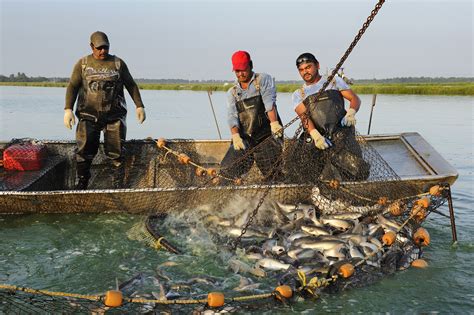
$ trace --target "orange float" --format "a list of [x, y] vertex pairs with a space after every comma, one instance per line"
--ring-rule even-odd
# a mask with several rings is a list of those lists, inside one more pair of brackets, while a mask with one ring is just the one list
[[187, 164], [191, 161], [190, 157], [183, 153], [182, 153], [178, 155], [178, 159], [179, 163], [183, 164]]
[[210, 292], [208, 295], [208, 306], [213, 307], [219, 307], [223, 306], [225, 301], [224, 294], [220, 292]]
[[235, 179], [234, 180], [234, 184], [238, 186], [242, 185], [242, 179], [241, 178], [237, 178]]
[[117, 307], [122, 305], [123, 298], [122, 293], [121, 291], [114, 290], [110, 290], [106, 292], [106, 293], [104, 301], [104, 304], [109, 307]]
[[423, 208], [428, 208], [430, 204], [430, 199], [428, 197], [425, 197], [421, 198], [415, 201], [415, 204], [421, 206]]
[[163, 138], [159, 138], [157, 142], [157, 147], [160, 148], [164, 148], [166, 144], [166, 140]]
[[[280, 285], [282, 286], [278, 286], [275, 290], [277, 292], [283, 297], [289, 299], [287, 298], [291, 298], [293, 294], [291, 287], [287, 285]], [[278, 298], [281, 296], [277, 295], [275, 296]]]
[[387, 204], [388, 200], [388, 198], [386, 197], [380, 197], [378, 200], [378, 204], [384, 206]]
[[416, 222], [421, 222], [426, 218], [427, 214], [425, 208], [418, 204], [416, 204], [412, 207], [411, 214], [414, 220], [418, 221]]
[[198, 166], [195, 170], [195, 174], [200, 177], [206, 175], [206, 170], [199, 167]]
[[208, 168], [210, 169], [207, 169], [207, 173], [210, 177], [214, 177], [218, 174], [217, 173], [216, 169], [212, 168]]
[[415, 260], [411, 263], [412, 268], [413, 267], [418, 268], [424, 268], [428, 267], [428, 263], [423, 259], [417, 259]]
[[428, 246], [430, 243], [430, 236], [427, 230], [421, 227], [417, 229], [413, 236], [413, 240], [416, 245], [421, 246]]
[[329, 184], [330, 188], [334, 189], [338, 189], [340, 186], [340, 182], [338, 180], [334, 179], [332, 180], [330, 180]]
[[388, 246], [392, 245], [395, 242], [396, 238], [396, 234], [392, 231], [388, 231], [382, 236], [382, 240], [383, 244], [387, 245]]
[[339, 267], [339, 273], [343, 278], [347, 278], [353, 275], [355, 271], [355, 269], [353, 265], [349, 263], [346, 263]]
[[440, 185], [435, 185], [433, 186], [429, 189], [429, 191], [430, 195], [435, 196], [440, 196], [442, 191], [442, 189]]
[[406, 206], [402, 201], [398, 200], [399, 201], [396, 201], [391, 204], [390, 203], [389, 209], [390, 213], [394, 216], [400, 216], [406, 210]]

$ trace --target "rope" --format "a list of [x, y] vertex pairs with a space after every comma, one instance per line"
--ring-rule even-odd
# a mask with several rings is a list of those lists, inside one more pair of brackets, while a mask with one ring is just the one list
[[[162, 145], [158, 147], [164, 149], [167, 151], [164, 156], [163, 159], [164, 160], [166, 159], [168, 154], [170, 153], [177, 157], [178, 159], [181, 157], [181, 153], [178, 152], [173, 150], [165, 145]], [[191, 160], [190, 160], [186, 163], [204, 171], [207, 171], [207, 168], [203, 167], [203, 166], [196, 163]], [[229, 181], [234, 181], [234, 179], [230, 178], [229, 178], [218, 173], [216, 173], [214, 177], [218, 177]], [[153, 140], [157, 145], [158, 143], [158, 141], [154, 140]]]
[[303, 271], [299, 271], [297, 272], [301, 285], [302, 285], [301, 290], [304, 290], [308, 292], [313, 296], [317, 296], [316, 292], [315, 294], [316, 289], [328, 286], [331, 282], [336, 280], [337, 276], [334, 276], [330, 279], [314, 277], [308, 282], [307, 283], [306, 275]]
[[163, 236], [161, 237], [154, 242], [153, 247], [158, 250], [162, 248], [161, 240], [164, 238]]
[[34, 289], [30, 288], [4, 284], [0, 284], [0, 289], [2, 289], [14, 291], [20, 291], [33, 294], [53, 296], [66, 297], [70, 297], [95, 301], [100, 301], [102, 297], [103, 296], [93, 295], [87, 295], [70, 293], [62, 292], [57, 292], [45, 290]]
[[[74, 298], [90, 300], [95, 301], [100, 301], [104, 299], [104, 295], [87, 295], [70, 293], [62, 292], [58, 292], [28, 288], [5, 284], [0, 284], [0, 289], [3, 289], [11, 291], [20, 291], [33, 294], [42, 295], [54, 296], [59, 297], [70, 297]], [[209, 299], [191, 299], [161, 300], [153, 299], [131, 298], [123, 298], [123, 301], [127, 303], [132, 303], [147, 304], [152, 303], [164, 305], [170, 305], [174, 304], [178, 305], [201, 304], [207, 304]], [[270, 298], [276, 295], [275, 291], [270, 293], [266, 293], [255, 295], [242, 296], [240, 297], [226, 298], [227, 302], [241, 302], [253, 300], [258, 300]]]

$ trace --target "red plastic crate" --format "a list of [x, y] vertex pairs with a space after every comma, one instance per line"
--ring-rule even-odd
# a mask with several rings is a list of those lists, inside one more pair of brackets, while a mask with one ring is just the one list
[[42, 168], [43, 162], [46, 157], [46, 150], [45, 146], [41, 144], [36, 144], [26, 143], [24, 144], [15, 144], [10, 146], [4, 150], [3, 155], [3, 165], [6, 170], [17, 170], [21, 171], [38, 170]]

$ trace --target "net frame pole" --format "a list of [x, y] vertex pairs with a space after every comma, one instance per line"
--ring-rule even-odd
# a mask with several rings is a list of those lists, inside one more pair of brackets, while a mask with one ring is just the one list
[[218, 132], [219, 138], [221, 141], [222, 139], [222, 138], [220, 130], [216, 116], [214, 108], [211, 97], [212, 92], [211, 90], [207, 90], [208, 97], [209, 99], [210, 105], [213, 115], [216, 127]]
[[453, 244], [457, 243], [457, 235], [455, 221], [454, 213], [454, 209], [452, 199], [451, 189], [451, 185], [448, 184], [447, 189], [448, 193], [447, 194], [448, 204], [450, 216], [450, 220], [451, 226], [452, 236]]
[[372, 103], [370, 115], [368, 127], [368, 130], [367, 135], [370, 135], [371, 124], [373, 115], [373, 111], [376, 103], [376, 98], [377, 94], [373, 94], [372, 101]]

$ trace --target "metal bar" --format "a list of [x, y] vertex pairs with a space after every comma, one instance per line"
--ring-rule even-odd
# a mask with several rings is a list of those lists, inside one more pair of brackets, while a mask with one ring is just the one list
[[399, 138], [413, 156], [420, 164], [421, 166], [425, 168], [426, 171], [430, 173], [430, 175], [438, 175], [438, 174], [424, 159], [406, 139], [403, 136]]
[[448, 196], [448, 203], [450, 215], [450, 219], [451, 225], [452, 235], [453, 243], [456, 243], [457, 241], [457, 235], [455, 221], [453, 204], [452, 200], [451, 187], [448, 183], [447, 185]]
[[372, 98], [372, 103], [370, 115], [368, 129], [368, 134], [367, 132], [368, 136], [370, 134], [371, 124], [372, 120], [373, 112], [376, 102], [376, 94], [374, 94]]
[[221, 133], [220, 131], [216, 116], [215, 112], [211, 98], [212, 91], [211, 90], [207, 90], [209, 100], [215, 122], [217, 130], [219, 135], [219, 139], [223, 140], [222, 139]]

